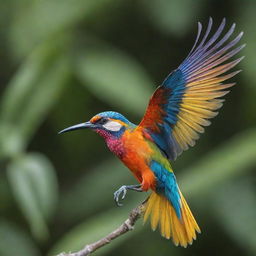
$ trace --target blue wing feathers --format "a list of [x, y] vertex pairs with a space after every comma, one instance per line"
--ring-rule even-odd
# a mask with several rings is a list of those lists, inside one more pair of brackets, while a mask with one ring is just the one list
[[164, 80], [162, 85], [166, 88], [174, 89], [178, 91], [180, 90], [178, 89], [184, 89], [185, 84], [184, 77], [181, 70], [177, 69], [168, 75], [166, 79]]
[[168, 90], [170, 96], [167, 103], [163, 105], [163, 109], [166, 113], [163, 123], [159, 125], [161, 132], [152, 134], [151, 135], [157, 144], [165, 153], [169, 159], [175, 159], [178, 154], [179, 154], [181, 150], [175, 141], [172, 136], [172, 127], [176, 124], [178, 120], [177, 116], [180, 110], [179, 106], [182, 100], [183, 95], [186, 88], [185, 87], [186, 83], [184, 73], [180, 70], [174, 70], [164, 81], [162, 86]]

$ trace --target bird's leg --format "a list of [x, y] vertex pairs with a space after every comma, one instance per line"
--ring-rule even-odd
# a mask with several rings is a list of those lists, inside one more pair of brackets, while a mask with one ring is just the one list
[[122, 201], [125, 197], [128, 189], [129, 190], [133, 190], [138, 192], [142, 192], [142, 189], [140, 184], [136, 185], [125, 185], [121, 186], [118, 190], [114, 192], [114, 199], [117, 205], [117, 206], [121, 206], [123, 205], [119, 202], [119, 198], [121, 195], [121, 199]]

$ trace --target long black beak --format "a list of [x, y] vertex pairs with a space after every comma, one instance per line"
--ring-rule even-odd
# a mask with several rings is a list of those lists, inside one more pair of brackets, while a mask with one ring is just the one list
[[59, 132], [58, 134], [60, 134], [75, 130], [90, 128], [94, 128], [95, 125], [90, 122], [86, 122], [84, 123], [78, 124], [64, 129]]

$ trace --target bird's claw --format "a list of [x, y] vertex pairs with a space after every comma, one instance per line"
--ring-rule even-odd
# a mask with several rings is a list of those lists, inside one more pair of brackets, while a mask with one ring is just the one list
[[123, 186], [121, 186], [118, 190], [114, 192], [114, 199], [117, 205], [118, 206], [122, 206], [123, 204], [119, 202], [119, 199], [121, 195], [121, 200], [125, 200], [124, 199], [127, 193], [127, 189], [125, 185]]

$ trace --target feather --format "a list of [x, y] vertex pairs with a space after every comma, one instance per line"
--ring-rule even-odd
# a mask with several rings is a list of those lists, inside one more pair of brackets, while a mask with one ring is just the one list
[[160, 87], [156, 90], [151, 99], [145, 114], [139, 126], [147, 130], [154, 139], [156, 143], [161, 142], [158, 147], [167, 154], [170, 160], [174, 160], [183, 151], [194, 145], [199, 136], [195, 134], [204, 132], [203, 126], [207, 126], [211, 123], [208, 119], [215, 117], [218, 113], [216, 111], [223, 105], [223, 100], [219, 99], [228, 93], [228, 88], [232, 87], [236, 83], [225, 83], [226, 80], [231, 78], [240, 72], [240, 70], [231, 72], [228, 71], [235, 67], [244, 57], [229, 61], [229, 59], [238, 53], [246, 45], [242, 45], [232, 49], [240, 40], [244, 32], [239, 33], [235, 38], [225, 45], [227, 41], [233, 33], [235, 29], [235, 23], [231, 26], [227, 33], [221, 36], [227, 22], [224, 18], [213, 36], [209, 37], [213, 23], [212, 18], [210, 18], [206, 31], [200, 42], [200, 37], [202, 29], [201, 23], [198, 23], [198, 31], [196, 39], [191, 51], [179, 67], [167, 76]]
[[158, 217], [160, 220], [159, 225], [160, 223], [160, 231], [162, 236], [168, 239], [171, 238], [176, 246], [180, 245], [187, 248], [187, 245], [192, 243], [196, 238], [196, 232], [201, 233], [200, 229], [193, 216], [183, 196], [179, 190], [179, 193], [181, 197], [180, 205], [181, 203], [181, 219], [178, 218], [175, 209], [165, 196], [155, 193], [157, 192], [152, 192], [146, 204], [145, 215], [144, 213], [144, 224], [150, 215], [151, 217], [151, 226], [154, 231], [157, 227], [155, 220], [155, 214], [157, 211]]

